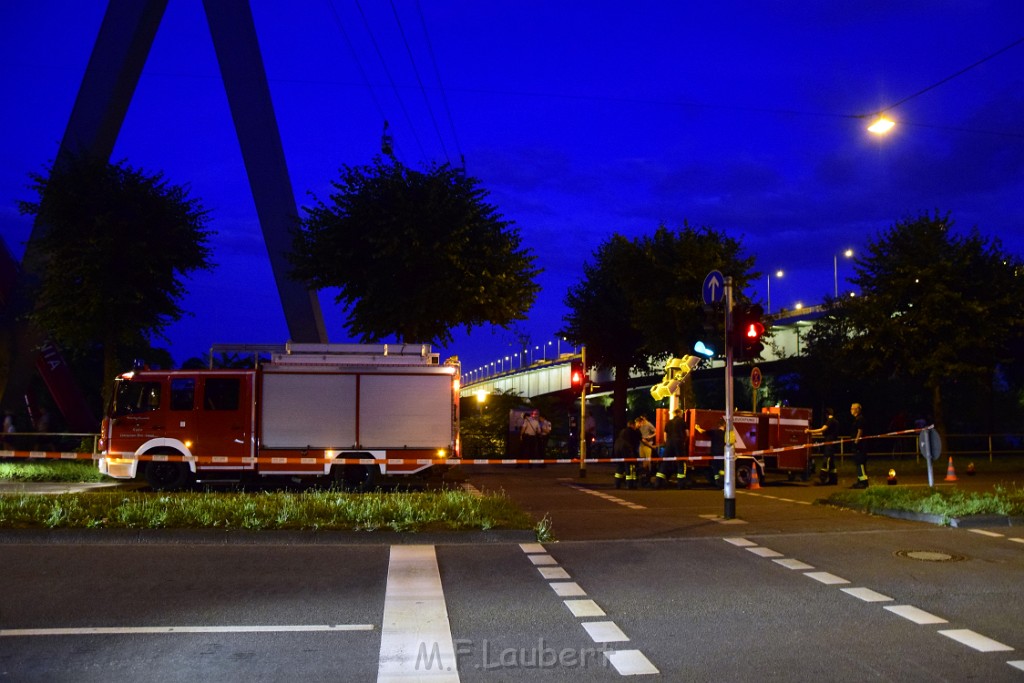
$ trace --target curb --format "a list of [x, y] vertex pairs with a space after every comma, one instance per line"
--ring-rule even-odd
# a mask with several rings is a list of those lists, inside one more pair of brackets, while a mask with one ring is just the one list
[[532, 530], [505, 530], [436, 532], [350, 531], [262, 531], [228, 530], [152, 529], [141, 530], [125, 529], [63, 529], [41, 530], [0, 529], [0, 544], [68, 545], [316, 545], [441, 545], [537, 542], [536, 532]]
[[1003, 515], [971, 515], [963, 517], [946, 517], [942, 515], [885, 509], [870, 510], [870, 513], [904, 520], [925, 522], [942, 526], [946, 525], [956, 528], [977, 528], [1011, 526], [1024, 526], [1024, 517], [1014, 517]]

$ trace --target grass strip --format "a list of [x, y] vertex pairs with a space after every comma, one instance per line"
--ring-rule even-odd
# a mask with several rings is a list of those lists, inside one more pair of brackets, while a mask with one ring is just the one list
[[950, 519], [976, 515], [1024, 516], [1024, 489], [1017, 486], [1005, 486], [996, 484], [991, 492], [978, 492], [955, 489], [941, 489], [894, 486], [879, 486], [857, 491], [841, 491], [833, 494], [824, 502], [834, 505], [869, 512], [885, 510], [897, 510], [942, 516], [947, 525]]
[[0, 497], [0, 527], [24, 529], [82, 528], [119, 529], [330, 530], [363, 531], [387, 530], [411, 532], [506, 529], [538, 529], [538, 524], [504, 495], [473, 496], [463, 491], [450, 490], [433, 492], [379, 493], [350, 494], [334, 491], [231, 493], [190, 492], [167, 494], [109, 492], [51, 495], [18, 494]]
[[29, 482], [99, 482], [111, 480], [100, 473], [95, 462], [91, 461], [80, 461], [40, 460], [31, 461], [0, 462], [0, 480], [22, 481]]

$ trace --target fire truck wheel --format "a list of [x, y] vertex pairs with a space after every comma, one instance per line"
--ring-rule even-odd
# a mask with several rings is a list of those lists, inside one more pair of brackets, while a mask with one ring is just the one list
[[336, 481], [338, 481], [344, 490], [361, 492], [371, 490], [375, 487], [377, 476], [379, 470], [376, 466], [370, 465], [345, 465], [340, 470], [336, 468], [333, 470]]
[[189, 484], [191, 479], [191, 473], [186, 463], [170, 462], [158, 462], [154, 461], [147, 464], [145, 472], [145, 479], [154, 490], [174, 490], [182, 488]]

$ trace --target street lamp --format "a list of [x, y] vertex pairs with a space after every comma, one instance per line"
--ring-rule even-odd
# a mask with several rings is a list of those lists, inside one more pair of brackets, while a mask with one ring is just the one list
[[[838, 255], [834, 253], [834, 298], [838, 298]], [[843, 253], [844, 258], [851, 258], [854, 253], [852, 249], [848, 248]]]
[[[770, 289], [770, 280], [771, 276], [770, 273], [767, 277], [767, 313], [771, 314]], [[785, 272], [781, 270], [777, 270], [775, 274], [776, 278], [782, 278]]]
[[867, 128], [868, 131], [877, 135], [883, 135], [887, 133], [895, 126], [895, 122], [890, 119], [883, 114], [879, 114], [878, 118]]

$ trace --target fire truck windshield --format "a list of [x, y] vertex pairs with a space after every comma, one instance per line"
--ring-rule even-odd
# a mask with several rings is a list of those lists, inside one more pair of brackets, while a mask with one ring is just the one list
[[161, 386], [159, 382], [153, 382], [118, 380], [116, 384], [112, 413], [114, 417], [160, 409]]

